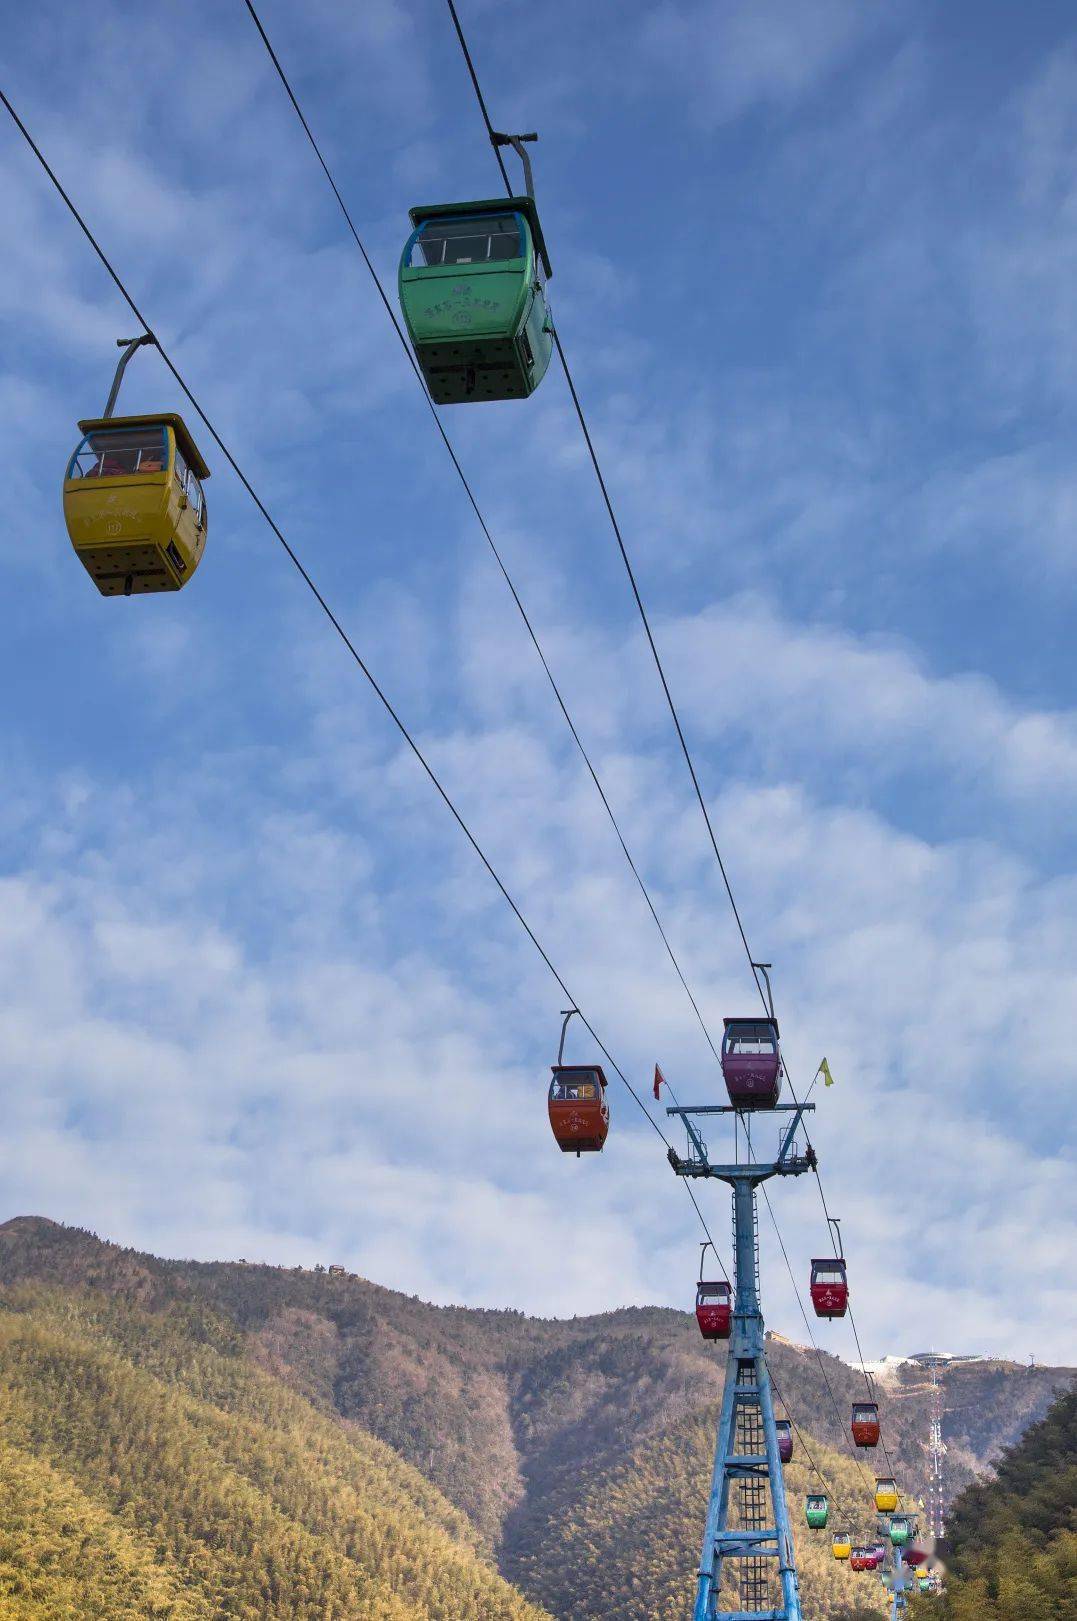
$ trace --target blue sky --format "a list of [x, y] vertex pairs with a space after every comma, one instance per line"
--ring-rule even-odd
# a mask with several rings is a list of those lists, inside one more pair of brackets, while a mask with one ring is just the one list
[[[1074, 414], [1077, 349], [1077, 32], [1061, 7], [792, 0], [528, 5], [464, 0], [463, 13], [496, 123], [540, 130], [535, 176], [554, 269], [551, 294], [755, 949], [772, 960], [788, 1059], [801, 1082], [826, 1052], [836, 1076], [813, 1126], [831, 1207], [843, 1220], [861, 1337], [870, 1356], [928, 1346], [1073, 1360], [1072, 1016], [1075, 978]], [[0, 842], [0, 1068], [4, 1213], [45, 1213], [163, 1253], [345, 1263], [427, 1298], [567, 1314], [634, 1302], [689, 1303], [697, 1247], [692, 1209], [623, 1093], [602, 1160], [563, 1160], [549, 1137], [543, 1097], [562, 998], [198, 422], [183, 408], [210, 464], [208, 553], [196, 581], [177, 597], [99, 600], [69, 550], [58, 503], [76, 418], [99, 412], [129, 316], [12, 126], [0, 144], [5, 237], [0, 402], [9, 445]], [[194, 389], [417, 735], [600, 1033], [641, 1088], [657, 1057], [683, 1098], [716, 1099], [721, 1083], [369, 280], [241, 3], [191, 4], [165, 29], [125, 0], [102, 0], [88, 29], [45, 0], [8, 29], [4, 85]], [[557, 367], [532, 400], [442, 413], [712, 1028], [753, 1005], [743, 957]], [[262, 15], [389, 289], [413, 203], [497, 195], [498, 176], [440, 0], [265, 2]], [[826, 1240], [813, 1187], [798, 1184], [773, 1199], [798, 1277]], [[183, 402], [149, 350], [131, 362], [123, 408], [165, 410]], [[773, 1327], [804, 1337], [788, 1277], [764, 1229], [764, 1304]], [[820, 1325], [823, 1345], [850, 1355], [848, 1327]], [[725, 1239], [725, 1195], [714, 1189], [707, 1214]], [[1021, 1264], [1020, 1312], [1003, 1282]]]

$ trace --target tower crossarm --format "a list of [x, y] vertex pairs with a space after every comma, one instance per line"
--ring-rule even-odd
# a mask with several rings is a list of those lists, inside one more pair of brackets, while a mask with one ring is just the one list
[[687, 1157], [681, 1157], [671, 1146], [667, 1156], [674, 1172], [683, 1177], [717, 1178], [733, 1185], [746, 1179], [756, 1185], [775, 1176], [797, 1176], [816, 1169], [815, 1150], [810, 1146], [805, 1154], [792, 1153], [797, 1129], [805, 1112], [814, 1112], [814, 1104], [778, 1105], [768, 1112], [790, 1112], [792, 1118], [784, 1134], [776, 1158], [771, 1161], [751, 1161], [729, 1164], [711, 1162], [701, 1135], [694, 1123], [695, 1116], [742, 1112], [722, 1105], [679, 1106], [667, 1108], [666, 1115], [680, 1117], [685, 1124], [692, 1150]]

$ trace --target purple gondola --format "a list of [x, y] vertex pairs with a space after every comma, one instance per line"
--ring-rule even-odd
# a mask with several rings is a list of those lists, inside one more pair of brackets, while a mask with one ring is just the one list
[[721, 1054], [721, 1066], [731, 1104], [740, 1109], [766, 1109], [775, 1107], [781, 1092], [783, 1074], [777, 1021], [765, 1018], [726, 1018]]

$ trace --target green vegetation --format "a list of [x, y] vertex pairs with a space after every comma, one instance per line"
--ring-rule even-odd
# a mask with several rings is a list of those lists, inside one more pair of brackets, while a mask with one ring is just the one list
[[[709, 1490], [718, 1413], [717, 1403], [707, 1411], [685, 1417], [660, 1436], [639, 1447], [617, 1467], [588, 1480], [583, 1490], [567, 1482], [524, 1551], [506, 1566], [507, 1574], [560, 1617], [617, 1617], [619, 1621], [681, 1621], [691, 1610], [706, 1498]], [[884, 1614], [877, 1577], [855, 1574], [832, 1558], [830, 1532], [811, 1532], [804, 1523], [803, 1500], [815, 1482], [800, 1445], [785, 1473], [805, 1613], [815, 1618], [845, 1616], [847, 1607], [859, 1600], [866, 1614], [878, 1618]], [[835, 1518], [861, 1541], [872, 1540], [874, 1513], [855, 1463], [808, 1439], [810, 1452], [848, 1511]]]
[[1043, 1420], [1031, 1428], [998, 1462], [996, 1480], [981, 1481], [965, 1490], [952, 1507], [946, 1534], [948, 1575], [945, 1596], [934, 1602], [919, 1600], [915, 1615], [945, 1621], [1074, 1621], [1077, 1616], [1077, 1392], [1061, 1395]]
[[26, 1288], [13, 1294], [0, 1316], [0, 1495], [14, 1510], [0, 1522], [0, 1617], [76, 1615], [271, 1618], [383, 1621], [540, 1621], [540, 1614], [482, 1561], [471, 1526], [438, 1492], [376, 1439], [333, 1423], [245, 1360], [230, 1326], [181, 1306], [153, 1318], [124, 1303], [82, 1302], [65, 1295]]

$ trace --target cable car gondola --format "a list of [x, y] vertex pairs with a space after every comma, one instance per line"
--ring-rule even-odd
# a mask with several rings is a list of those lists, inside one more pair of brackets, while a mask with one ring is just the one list
[[875, 1508], [881, 1513], [889, 1513], [895, 1511], [898, 1506], [898, 1490], [896, 1481], [890, 1477], [877, 1477], [874, 1494]]
[[721, 1049], [721, 1066], [731, 1104], [738, 1109], [751, 1110], [773, 1108], [779, 1100], [782, 1084], [782, 1069], [777, 1022], [772, 1018], [727, 1018]]
[[909, 1543], [911, 1535], [911, 1527], [908, 1517], [903, 1515], [893, 1515], [890, 1520], [889, 1527], [889, 1535], [892, 1546], [903, 1547]]
[[732, 1318], [731, 1285], [727, 1280], [701, 1280], [697, 1283], [696, 1308], [696, 1317], [702, 1338], [711, 1341], [729, 1338]]
[[523, 143], [537, 136], [498, 137], [498, 145], [512, 145], [523, 161], [527, 195], [416, 207], [409, 211], [414, 229], [403, 251], [399, 272], [399, 295], [404, 318], [424, 380], [435, 403], [444, 404], [523, 398], [534, 392], [547, 370], [553, 347], [552, 324], [544, 286], [552, 272], [533, 193], [531, 167]]
[[130, 595], [179, 590], [190, 580], [203, 556], [207, 531], [207, 513], [201, 482], [210, 474], [182, 418], [176, 412], [116, 417], [113, 412], [124, 370], [135, 349], [154, 340], [148, 333], [136, 340], [119, 340], [124, 349], [103, 416], [78, 422], [83, 437], [69, 461], [63, 485], [63, 508], [68, 533], [77, 556], [103, 595]]
[[843, 1256], [811, 1260], [810, 1294], [817, 1317], [830, 1319], [844, 1317], [847, 1311], [849, 1298], [846, 1263]]
[[852, 1548], [850, 1556], [850, 1567], [853, 1571], [860, 1572], [871, 1571], [875, 1569], [874, 1557], [871, 1549], [863, 1546], [857, 1546]]
[[850, 1560], [852, 1548], [851, 1537], [848, 1532], [836, 1532], [833, 1537], [832, 1546], [833, 1557], [838, 1560]]
[[606, 1098], [607, 1082], [601, 1067], [597, 1065], [565, 1065], [562, 1061], [567, 1025], [576, 1009], [570, 1009], [564, 1015], [557, 1063], [553, 1066], [548, 1098], [548, 1115], [555, 1139], [563, 1152], [597, 1152], [602, 1150], [609, 1129], [609, 1106]]
[[776, 1419], [775, 1424], [780, 1462], [784, 1464], [789, 1463], [793, 1456], [793, 1435], [792, 1424], [789, 1419]]
[[824, 1494], [810, 1494], [806, 1497], [805, 1510], [807, 1526], [814, 1530], [826, 1528], [828, 1520], [828, 1497]]
[[852, 1409], [851, 1431], [855, 1444], [862, 1448], [873, 1448], [877, 1446], [880, 1438], [879, 1410], [877, 1402], [854, 1402]]

